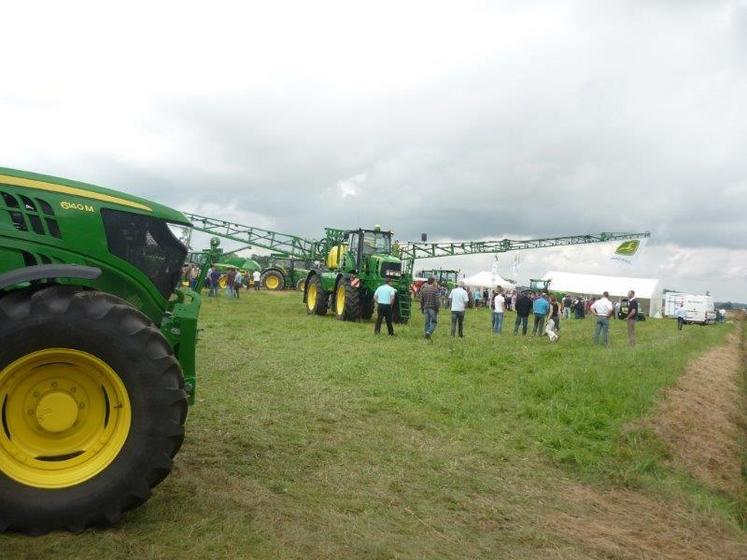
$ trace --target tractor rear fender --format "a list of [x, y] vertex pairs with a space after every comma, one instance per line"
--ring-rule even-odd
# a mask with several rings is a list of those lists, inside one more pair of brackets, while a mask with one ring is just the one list
[[98, 278], [102, 272], [100, 268], [87, 266], [70, 264], [43, 264], [20, 268], [0, 275], [0, 290], [28, 282], [49, 279], [71, 279], [94, 280]]
[[349, 273], [344, 273], [344, 272], [338, 274], [335, 280], [335, 289], [336, 289], [340, 282], [343, 281], [348, 281], [349, 279], [354, 277], [354, 275]]

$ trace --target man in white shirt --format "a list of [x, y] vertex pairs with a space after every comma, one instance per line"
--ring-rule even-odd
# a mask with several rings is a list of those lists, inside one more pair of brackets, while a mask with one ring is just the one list
[[687, 313], [682, 303], [675, 309], [675, 316], [677, 319], [677, 326], [678, 330], [682, 330], [684, 324], [687, 316]]
[[385, 319], [389, 336], [394, 336], [394, 332], [392, 324], [392, 312], [397, 290], [391, 286], [392, 279], [387, 278], [384, 284], [378, 287], [373, 296], [374, 301], [377, 305], [377, 316], [374, 330], [374, 334], [380, 334], [381, 329], [382, 319]]
[[497, 286], [496, 293], [493, 299], [493, 318], [492, 325], [494, 334], [502, 334], [502, 327], [505, 310], [505, 298], [503, 295], [503, 291], [501, 286]]
[[469, 301], [469, 296], [467, 292], [464, 288], [464, 282], [460, 281], [457, 287], [452, 290], [449, 296], [451, 304], [452, 319], [451, 322], [451, 336], [455, 336], [458, 327], [458, 331], [459, 337], [463, 337], [463, 326], [466, 307]]
[[603, 333], [604, 345], [608, 347], [609, 318], [614, 314], [614, 306], [609, 299], [609, 295], [607, 291], [605, 291], [602, 298], [596, 301], [590, 308], [591, 312], [595, 315], [596, 322], [595, 327], [594, 342], [595, 344], [599, 343], [600, 333]]
[[254, 284], [254, 289], [259, 291], [260, 287], [260, 283], [261, 275], [259, 271], [255, 270], [252, 275], [253, 282]]

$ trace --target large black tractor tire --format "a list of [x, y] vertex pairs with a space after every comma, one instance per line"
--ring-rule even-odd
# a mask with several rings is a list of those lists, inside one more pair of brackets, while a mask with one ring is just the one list
[[340, 279], [333, 295], [335, 315], [338, 320], [347, 321], [357, 321], [361, 316], [360, 289], [352, 286], [350, 282], [344, 279]]
[[365, 294], [361, 293], [360, 297], [361, 305], [361, 318], [365, 320], [370, 320], [374, 313], [375, 307], [375, 303], [373, 299], [373, 296], [370, 292]]
[[307, 314], [326, 315], [329, 303], [329, 293], [323, 289], [320, 276], [316, 274], [309, 279], [306, 294], [305, 294]]
[[282, 273], [276, 270], [269, 270], [262, 273], [261, 278], [261, 286], [265, 289], [271, 291], [277, 291], [285, 289], [285, 279]]
[[0, 529], [40, 535], [53, 530], [81, 531], [91, 525], [111, 525], [118, 521], [122, 513], [146, 502], [152, 489], [171, 472], [172, 459], [183, 442], [187, 402], [181, 370], [169, 344], [153, 323], [144, 315], [119, 298], [101, 292], [81, 290], [71, 286], [51, 286], [36, 290], [19, 290], [0, 297], [0, 475]]
[[403, 317], [400, 311], [400, 297], [405, 297], [411, 308], [411, 299], [410, 295], [402, 296], [398, 293], [394, 301], [393, 308], [392, 319], [395, 324], [407, 324], [409, 320], [409, 317]]

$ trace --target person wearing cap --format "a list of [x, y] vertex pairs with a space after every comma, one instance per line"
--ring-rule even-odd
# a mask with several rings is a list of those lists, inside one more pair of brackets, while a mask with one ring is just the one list
[[424, 338], [430, 341], [437, 325], [438, 312], [440, 307], [440, 299], [439, 301], [440, 290], [435, 281], [435, 277], [430, 276], [425, 285], [421, 288], [420, 295], [421, 312], [424, 314]]
[[463, 337], [463, 329], [465, 310], [469, 302], [469, 296], [467, 292], [464, 288], [464, 281], [459, 281], [458, 286], [452, 290], [449, 296], [451, 303], [451, 311], [452, 315], [451, 320], [451, 336], [455, 336], [458, 328], [459, 337]]
[[609, 346], [608, 334], [609, 330], [609, 318], [614, 314], [614, 306], [609, 299], [609, 294], [606, 290], [603, 294], [603, 297], [597, 300], [590, 306], [590, 310], [595, 316], [595, 325], [594, 342], [595, 344], [599, 343], [600, 334], [603, 334], [604, 345]]

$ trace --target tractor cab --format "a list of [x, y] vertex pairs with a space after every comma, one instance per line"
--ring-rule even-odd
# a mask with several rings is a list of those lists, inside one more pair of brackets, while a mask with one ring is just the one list
[[421, 270], [416, 276], [424, 278], [434, 277], [439, 285], [452, 289], [457, 286], [460, 270], [434, 269], [430, 270]]
[[551, 282], [551, 279], [530, 279], [530, 289], [534, 291], [538, 291], [545, 292], [547, 291]]
[[272, 255], [270, 259], [270, 266], [285, 269], [293, 269], [295, 261], [291, 258], [283, 255]]
[[373, 230], [366, 230], [362, 229], [351, 231], [349, 235], [349, 245], [351, 252], [358, 252], [362, 258], [366, 258], [376, 254], [380, 254], [391, 255], [392, 239], [392, 233], [382, 231], [378, 228]]
[[346, 258], [355, 271], [360, 273], [377, 274], [383, 277], [400, 278], [402, 269], [400, 259], [392, 255], [392, 231], [383, 231], [377, 226], [373, 229], [360, 229], [347, 232], [348, 245]]

